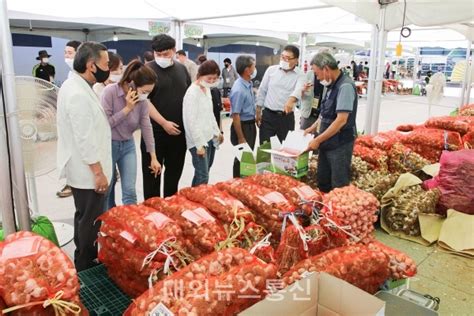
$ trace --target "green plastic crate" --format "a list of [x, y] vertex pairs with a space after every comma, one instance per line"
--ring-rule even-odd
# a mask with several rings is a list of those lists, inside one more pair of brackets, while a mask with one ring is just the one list
[[122, 315], [123, 313], [131, 303], [131, 299], [125, 294], [112, 282], [108, 276], [106, 269], [104, 265], [98, 265], [98, 266], [79, 272], [78, 275], [80, 282], [80, 297], [82, 302], [88, 310], [91, 316], [115, 316]]

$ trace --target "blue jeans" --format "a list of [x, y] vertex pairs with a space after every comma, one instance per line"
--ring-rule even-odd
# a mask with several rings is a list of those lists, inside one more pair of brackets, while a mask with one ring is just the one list
[[325, 193], [330, 191], [335, 188], [346, 186], [350, 184], [351, 176], [351, 163], [354, 144], [354, 141], [352, 141], [335, 148], [337, 149], [329, 150], [319, 149], [317, 172], [318, 185], [320, 190]]
[[192, 182], [193, 187], [197, 186], [201, 184], [207, 184], [209, 180], [209, 171], [213, 163], [215, 152], [215, 148], [212, 140], [210, 140], [206, 149], [206, 155], [202, 156], [197, 155], [197, 148], [195, 147], [191, 148], [190, 150], [192, 157], [192, 162], [195, 169], [195, 173]]
[[112, 141], [112, 177], [106, 202], [106, 210], [116, 206], [115, 201], [115, 185], [117, 181], [115, 171], [117, 166], [120, 174], [122, 191], [122, 201], [123, 205], [137, 204], [136, 186], [137, 168], [137, 161], [135, 143], [133, 139], [129, 140], [123, 141]]

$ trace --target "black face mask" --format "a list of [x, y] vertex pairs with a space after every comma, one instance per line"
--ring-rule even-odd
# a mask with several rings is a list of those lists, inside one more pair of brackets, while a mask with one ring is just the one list
[[227, 68], [229, 67], [229, 64], [226, 63], [224, 64], [226, 69]]
[[105, 71], [101, 69], [98, 65], [94, 63], [97, 69], [95, 73], [93, 73], [94, 77], [95, 77], [97, 82], [100, 83], [101, 83], [105, 82], [108, 78], [110, 74], [110, 70]]

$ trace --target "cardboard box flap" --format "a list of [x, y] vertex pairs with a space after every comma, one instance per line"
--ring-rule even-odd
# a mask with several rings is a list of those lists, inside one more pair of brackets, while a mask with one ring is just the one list
[[270, 140], [271, 144], [271, 149], [264, 150], [267, 152], [273, 154], [280, 155], [286, 157], [296, 157], [302, 154], [307, 148], [310, 142], [313, 138], [313, 136], [309, 134], [304, 136], [304, 131], [299, 130], [297, 131], [290, 131], [282, 145], [277, 136], [273, 136]]
[[239, 314], [241, 316], [259, 316], [263, 315], [282, 316], [351, 316], [355, 315], [372, 316], [379, 316], [384, 315], [385, 303], [377, 298], [363, 291], [344, 281], [325, 273], [312, 273], [305, 278], [270, 296]]

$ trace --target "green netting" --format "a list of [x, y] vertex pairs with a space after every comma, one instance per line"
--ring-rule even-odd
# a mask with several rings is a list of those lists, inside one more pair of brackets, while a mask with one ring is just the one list
[[105, 316], [111, 316], [122, 315], [123, 313], [131, 303], [131, 299], [118, 288], [110, 279], [107, 274], [105, 266], [101, 265], [79, 272], [78, 274], [81, 286], [80, 293], [81, 301], [89, 311], [90, 315]]

